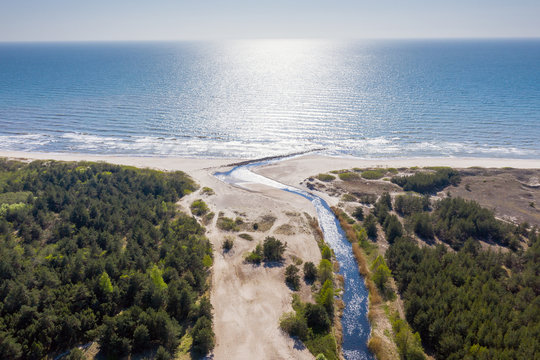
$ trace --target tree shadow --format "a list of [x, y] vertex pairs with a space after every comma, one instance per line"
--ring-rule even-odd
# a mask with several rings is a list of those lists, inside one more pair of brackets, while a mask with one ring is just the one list
[[294, 344], [293, 348], [296, 350], [300, 350], [301, 351], [306, 349], [306, 347], [302, 341], [296, 337], [292, 337], [293, 341], [294, 339]]
[[265, 268], [270, 268], [283, 267], [284, 265], [282, 261], [273, 261], [269, 262], [265, 262], [264, 265]]

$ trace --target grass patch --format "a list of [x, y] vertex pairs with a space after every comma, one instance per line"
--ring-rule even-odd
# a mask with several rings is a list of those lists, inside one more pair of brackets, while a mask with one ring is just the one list
[[224, 231], [238, 231], [238, 226], [234, 220], [230, 218], [223, 216], [219, 217], [216, 223], [216, 226], [220, 229]]
[[361, 177], [356, 173], [352, 172], [342, 172], [344, 173], [339, 173], [339, 178], [343, 181], [352, 181], [357, 180]]
[[203, 187], [201, 190], [201, 194], [208, 195], [214, 195], [215, 193], [213, 189], [209, 187]]
[[205, 202], [201, 199], [196, 199], [198, 200], [193, 201], [190, 207], [190, 209], [193, 215], [197, 216], [201, 216], [206, 214], [209, 210], [209, 209]]
[[357, 200], [355, 196], [347, 193], [347, 194], [342, 195], [341, 200], [345, 202], [355, 202]]
[[202, 221], [202, 222], [204, 225], [208, 225], [213, 219], [215, 217], [215, 213], [213, 212], [211, 212], [203, 216]]
[[335, 180], [336, 177], [332, 175], [323, 173], [322, 173], [318, 175], [317, 174], [316, 178], [321, 181], [328, 182]]
[[375, 169], [377, 170], [367, 170], [362, 172], [361, 174], [362, 178], [369, 180], [375, 180], [380, 179], [384, 176], [386, 172], [385, 171], [380, 169]]
[[253, 241], [253, 236], [247, 233], [240, 233], [242, 234], [237, 235], [241, 238], [249, 241]]

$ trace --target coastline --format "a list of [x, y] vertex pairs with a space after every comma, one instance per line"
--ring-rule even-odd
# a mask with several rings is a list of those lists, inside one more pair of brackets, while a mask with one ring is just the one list
[[[282, 332], [278, 326], [281, 315], [292, 310], [290, 301], [291, 293], [284, 283], [282, 269], [264, 268], [260, 270], [246, 266], [243, 261], [244, 254], [263, 239], [263, 234], [258, 234], [253, 242], [235, 240], [235, 249], [229, 254], [221, 253], [221, 246], [228, 233], [220, 230], [214, 222], [207, 226], [207, 235], [214, 247], [214, 267], [212, 279], [211, 298], [215, 313], [214, 322], [217, 343], [213, 354], [217, 358], [231, 357], [244, 358], [256, 353], [269, 355], [276, 354], [283, 358], [313, 358], [306, 348], [298, 348], [293, 340]], [[223, 183], [212, 175], [217, 169], [230, 167], [242, 159], [120, 156], [82, 154], [78, 153], [40, 153], [9, 151], [0, 151], [0, 157], [21, 160], [93, 161], [170, 171], [180, 170], [185, 172], [202, 186], [209, 186], [215, 191], [215, 195], [207, 196], [197, 192], [183, 198], [179, 204], [188, 214], [191, 201], [202, 198], [216, 214], [222, 210], [229, 217], [244, 216], [246, 221], [253, 221], [269, 214], [276, 217], [274, 226], [264, 236], [274, 233], [281, 225], [290, 224], [292, 219], [296, 228], [301, 230], [303, 225], [295, 214], [307, 213], [314, 217], [314, 210], [307, 200], [292, 194], [261, 185], [241, 184], [245, 189]], [[475, 167], [498, 168], [508, 167], [540, 169], [540, 160], [527, 159], [477, 158], [413, 158], [373, 160], [315, 155], [297, 155], [290, 158], [258, 167], [252, 170], [267, 177], [291, 186], [303, 187], [300, 183], [311, 176], [334, 170], [357, 167], [378, 167], [449, 166], [457, 168]], [[276, 235], [288, 242], [289, 254], [317, 263], [320, 259], [319, 249], [309, 234], [300, 232]], [[265, 338], [264, 345], [258, 340]]]
[[[278, 178], [282, 181], [287, 180], [300, 182], [306, 177], [333, 170], [355, 167], [381, 167], [446, 166], [458, 168], [478, 167], [493, 168], [499, 168], [508, 167], [524, 169], [540, 169], [540, 159], [491, 158], [487, 157], [422, 157], [369, 159], [354, 157], [340, 157], [321, 155], [283, 155], [283, 160], [278, 163], [270, 164], [258, 168], [257, 172], [271, 175]], [[189, 171], [243, 164], [253, 160], [242, 158], [209, 158], [123, 155], [100, 155], [80, 153], [27, 152], [19, 151], [4, 151], [0, 151], [0, 157], [16, 159], [40, 160], [77, 161], [102, 161], [116, 164], [129, 165], [139, 167], [146, 167], [163, 170], [178, 170]], [[280, 158], [276, 155], [273, 159]]]

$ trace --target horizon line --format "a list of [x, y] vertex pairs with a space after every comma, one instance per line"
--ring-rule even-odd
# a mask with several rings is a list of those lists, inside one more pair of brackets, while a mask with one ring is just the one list
[[255, 40], [266, 41], [288, 40], [293, 41], [297, 40], [330, 41], [405, 41], [433, 40], [450, 41], [456, 40], [461, 41], [488, 40], [540, 40], [540, 35], [536, 36], [490, 36], [468, 37], [367, 37], [363, 38], [359, 37], [342, 38], [308, 37], [277, 37], [229, 38], [199, 38], [155, 39], [98, 39], [60, 40], [0, 40], [0, 44], [33, 43], [125, 43], [163, 43], [186, 42], [215, 42], [238, 41], [250, 41]]

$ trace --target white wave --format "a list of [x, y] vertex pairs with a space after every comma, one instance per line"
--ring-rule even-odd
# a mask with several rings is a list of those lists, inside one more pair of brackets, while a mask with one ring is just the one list
[[32, 134], [0, 135], [0, 149], [5, 150], [56, 152], [77, 152], [99, 154], [134, 155], [138, 156], [149, 155], [198, 157], [255, 158], [299, 152], [315, 148], [325, 148], [324, 154], [373, 158], [440, 156], [450, 157], [457, 156], [522, 157], [534, 158], [540, 156], [540, 149], [461, 142], [445, 142], [433, 141], [407, 142], [398, 137], [378, 137], [359, 139], [320, 138], [304, 139], [291, 137], [277, 138], [273, 141], [258, 138], [250, 139], [234, 139], [185, 137], [130, 136], [105, 136], [81, 133], [66, 133], [56, 136], [49, 134]]

